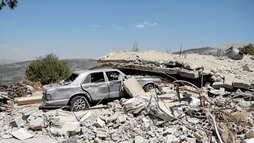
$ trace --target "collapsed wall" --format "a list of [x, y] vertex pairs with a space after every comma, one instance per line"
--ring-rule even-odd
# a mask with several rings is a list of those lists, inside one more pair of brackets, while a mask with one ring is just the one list
[[163, 73], [171, 75], [179, 75], [182, 77], [193, 79], [202, 79], [203, 76], [209, 76], [213, 87], [218, 88], [222, 87], [230, 89], [236, 88], [247, 89], [254, 89], [254, 68], [253, 57], [247, 55], [241, 60], [235, 60], [224, 57], [217, 57], [209, 55], [204, 55], [190, 54], [186, 55], [170, 54], [152, 50], [146, 51], [123, 51], [113, 52], [99, 59], [98, 62], [103, 63], [103, 64], [95, 68], [99, 68], [108, 67], [122, 69], [133, 69], [141, 71], [151, 72], [158, 73]]

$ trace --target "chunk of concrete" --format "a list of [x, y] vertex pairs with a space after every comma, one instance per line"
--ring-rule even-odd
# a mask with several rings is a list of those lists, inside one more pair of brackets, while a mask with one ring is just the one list
[[107, 129], [101, 128], [97, 128], [96, 132], [96, 136], [100, 138], [106, 138], [108, 136], [107, 131]]
[[172, 135], [167, 135], [165, 141], [165, 143], [180, 143], [180, 141], [176, 136]]
[[37, 117], [35, 120], [31, 120], [29, 124], [29, 128], [33, 130], [41, 130], [44, 126], [44, 119], [41, 117]]
[[11, 135], [20, 140], [25, 140], [33, 137], [34, 135], [30, 133], [24, 128], [21, 128], [17, 130], [9, 133], [11, 134]]
[[217, 89], [223, 87], [224, 87], [224, 83], [222, 82], [214, 82], [212, 85], [212, 87]]
[[233, 89], [233, 83], [235, 76], [235, 74], [230, 73], [225, 75], [224, 76], [224, 87], [229, 89]]
[[245, 71], [252, 72], [253, 70], [254, 69], [250, 68], [250, 65], [246, 64], [242, 66], [243, 70]]
[[184, 69], [180, 69], [178, 73], [180, 74], [178, 75], [182, 75], [181, 76], [194, 79], [199, 78], [199, 75], [198, 71], [192, 71]]
[[146, 95], [146, 94], [144, 90], [138, 82], [135, 77], [132, 77], [124, 81], [123, 86], [127, 93], [132, 97], [138, 96], [142, 96]]
[[52, 134], [59, 135], [68, 135], [68, 133], [77, 133], [81, 131], [80, 123], [78, 122], [66, 122], [60, 127], [53, 127], [53, 125], [50, 129], [50, 131]]
[[136, 136], [134, 142], [137, 143], [144, 143], [145, 141], [145, 139], [141, 136]]
[[249, 81], [241, 79], [234, 79], [233, 83], [233, 87], [236, 88], [249, 89], [250, 85]]

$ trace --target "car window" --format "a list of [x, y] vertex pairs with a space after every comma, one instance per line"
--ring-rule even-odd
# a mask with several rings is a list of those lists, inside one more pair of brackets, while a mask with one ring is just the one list
[[105, 82], [105, 81], [104, 77], [103, 72], [100, 72], [96, 73], [92, 73], [87, 76], [84, 82], [85, 83], [96, 83]]
[[120, 73], [116, 71], [109, 71], [111, 72], [106, 72], [107, 78], [108, 76], [109, 81], [119, 80], [120, 78]]
[[74, 73], [72, 73], [70, 77], [69, 77], [63, 82], [67, 83], [72, 82], [78, 77], [78, 74]]

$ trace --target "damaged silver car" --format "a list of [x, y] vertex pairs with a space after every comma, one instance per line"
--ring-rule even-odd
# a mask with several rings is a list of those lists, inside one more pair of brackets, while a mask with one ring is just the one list
[[[89, 107], [91, 103], [94, 103], [102, 100], [118, 98], [122, 97], [125, 93], [123, 86], [123, 81], [126, 77], [126, 75], [120, 71], [116, 69], [99, 69], [101, 70], [96, 70], [78, 71], [73, 73], [68, 79], [64, 81], [60, 84], [52, 85], [47, 85], [43, 86], [43, 105], [40, 107], [61, 106], [70, 106], [76, 110], [84, 109]], [[159, 81], [161, 78], [155, 78], [146, 77], [142, 78], [139, 78], [138, 81], [143, 88], [147, 91], [153, 87], [153, 81]]]

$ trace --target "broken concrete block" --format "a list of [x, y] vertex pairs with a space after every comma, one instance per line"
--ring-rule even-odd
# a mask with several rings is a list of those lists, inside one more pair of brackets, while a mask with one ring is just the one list
[[99, 125], [99, 127], [104, 127], [105, 125], [105, 123], [102, 119], [98, 117], [96, 121], [97, 121], [97, 125]]
[[77, 133], [81, 131], [80, 123], [78, 122], [66, 122], [60, 127], [53, 127], [55, 126], [50, 127], [50, 131], [52, 134], [59, 135], [68, 135], [68, 133]]
[[167, 135], [165, 141], [165, 143], [180, 143], [180, 141], [176, 136], [172, 135]]
[[123, 104], [126, 111], [127, 112], [136, 114], [143, 110], [146, 106], [147, 106], [148, 102], [145, 98], [139, 97], [135, 97], [137, 98], [133, 98], [129, 99], [125, 102]]
[[233, 83], [235, 76], [235, 74], [230, 73], [225, 75], [224, 76], [224, 87], [229, 89], [233, 89]]
[[145, 139], [141, 136], [136, 136], [134, 142], [135, 143], [144, 143], [145, 141]]
[[249, 89], [250, 85], [249, 81], [241, 79], [234, 79], [233, 83], [233, 87], [236, 88]]
[[197, 71], [192, 71], [184, 69], [180, 69], [178, 73], [180, 74], [178, 75], [182, 75], [181, 76], [194, 79], [199, 78], [199, 72]]
[[31, 138], [35, 135], [30, 134], [25, 128], [21, 128], [17, 130], [9, 133], [11, 134], [11, 135], [20, 140], [25, 140], [29, 138]]
[[30, 121], [29, 124], [29, 128], [33, 130], [41, 130], [44, 126], [44, 119], [42, 117], [38, 117], [35, 119]]
[[142, 96], [146, 95], [146, 94], [144, 90], [138, 82], [135, 77], [132, 77], [124, 81], [123, 86], [127, 93], [132, 97], [138, 96]]
[[214, 82], [212, 86], [214, 88], [220, 88], [224, 86], [224, 83], [222, 82]]
[[126, 116], [124, 115], [119, 115], [117, 119], [118, 122], [123, 123], [126, 121]]
[[249, 131], [246, 133], [246, 137], [249, 138], [254, 138], [254, 130], [250, 131]]
[[254, 138], [250, 138], [252, 139], [246, 139], [241, 143], [254, 143]]
[[101, 128], [97, 128], [96, 132], [96, 136], [100, 138], [106, 138], [108, 134], [107, 133], [107, 129]]
[[243, 70], [245, 71], [252, 72], [253, 70], [254, 69], [250, 68], [250, 65], [246, 64], [242, 66]]

